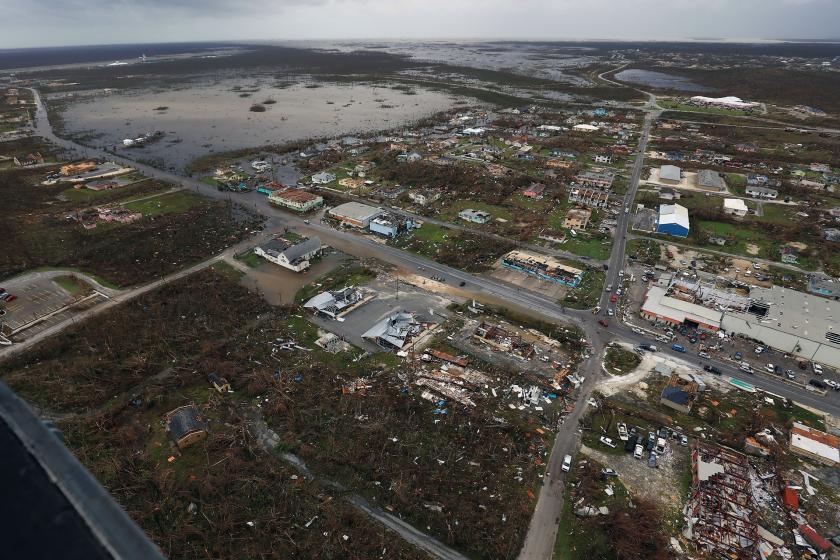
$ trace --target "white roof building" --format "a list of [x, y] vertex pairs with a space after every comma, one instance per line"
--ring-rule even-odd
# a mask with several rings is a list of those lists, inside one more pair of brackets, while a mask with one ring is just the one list
[[660, 207], [656, 232], [682, 237], [687, 237], [689, 230], [689, 217], [687, 208], [677, 204], [669, 205], [662, 204]]
[[690, 100], [697, 104], [723, 107], [733, 109], [741, 109], [743, 110], [755, 108], [761, 104], [754, 102], [746, 102], [738, 97], [733, 96], [729, 96], [717, 98], [713, 98], [704, 96], [694, 96]]
[[742, 199], [738, 198], [725, 198], [723, 207], [725, 213], [743, 217], [748, 213], [748, 207]]

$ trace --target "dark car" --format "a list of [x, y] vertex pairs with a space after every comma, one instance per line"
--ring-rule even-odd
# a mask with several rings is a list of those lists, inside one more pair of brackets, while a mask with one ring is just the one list
[[649, 431], [647, 440], [645, 443], [645, 447], [647, 451], [651, 451], [655, 446], [656, 440], [656, 435], [653, 431]]
[[466, 285], [466, 282], [465, 281], [461, 281], [459, 284], [460, 287], [462, 287]]
[[598, 321], [599, 325], [600, 325], [605, 328], [609, 326], [608, 322], [606, 320], [602, 319]]
[[17, 298], [18, 297], [14, 295], [10, 295], [10, 296], [6, 298], [6, 302], [9, 303], [10, 303], [16, 300]]
[[809, 385], [825, 390], [828, 386], [822, 381], [817, 379], [812, 379], [809, 381]]
[[630, 452], [634, 450], [636, 445], [638, 441], [638, 435], [631, 435], [625, 443], [624, 447], [625, 451]]
[[709, 371], [714, 374], [718, 375], [722, 375], [722, 371], [718, 368], [715, 366], [710, 366], [710, 367]]
[[734, 355], [734, 359], [737, 360], [741, 360], [742, 358], [743, 357], [741, 352], [736, 352]]

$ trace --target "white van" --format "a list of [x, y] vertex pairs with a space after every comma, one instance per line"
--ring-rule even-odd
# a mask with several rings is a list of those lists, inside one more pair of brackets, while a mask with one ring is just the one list
[[572, 458], [571, 455], [565, 455], [561, 468], [562, 472], [568, 472], [570, 471]]

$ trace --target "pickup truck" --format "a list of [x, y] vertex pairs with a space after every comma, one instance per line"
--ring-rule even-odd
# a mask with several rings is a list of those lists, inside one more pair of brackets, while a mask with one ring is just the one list
[[684, 353], [686, 352], [686, 350], [682, 345], [676, 344], [672, 344], [671, 349], [672, 347], [672, 350], [677, 352]]

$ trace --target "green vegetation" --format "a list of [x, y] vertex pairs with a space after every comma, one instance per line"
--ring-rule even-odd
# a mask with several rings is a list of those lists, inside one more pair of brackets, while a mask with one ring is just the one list
[[[605, 272], [599, 269], [591, 268], [584, 272], [583, 279], [580, 285], [576, 288], [569, 290], [560, 303], [564, 306], [575, 309], [589, 309], [595, 307], [598, 303], [604, 286], [605, 276]], [[579, 263], [574, 263], [571, 265], [580, 268], [587, 268]]]
[[[0, 172], [0, 196], [4, 201], [4, 219], [0, 221], [0, 237], [13, 240], [0, 255], [0, 277], [14, 276], [23, 272], [44, 267], [74, 269], [103, 278], [103, 285], [133, 285], [156, 278], [202, 260], [241, 240], [248, 230], [258, 227], [263, 222], [251, 213], [236, 206], [189, 195], [189, 205], [168, 205], [165, 213], [131, 223], [99, 223], [95, 229], [86, 229], [80, 224], [65, 217], [79, 205], [60, 196], [66, 188], [60, 185], [31, 187], [41, 173], [30, 169]], [[156, 181], [144, 181], [121, 189], [105, 191], [96, 203], [103, 204], [124, 199], [128, 193], [137, 196], [159, 190], [168, 186]], [[27, 187], [27, 197], [18, 196], [22, 186]], [[159, 198], [168, 201], [181, 199], [167, 195]], [[138, 206], [156, 200], [135, 202]], [[186, 208], [175, 213], [175, 208]]]
[[189, 192], [179, 191], [134, 202], [129, 202], [124, 204], [125, 208], [141, 213], [145, 216], [154, 216], [173, 213], [182, 213], [205, 201], [199, 196]]
[[613, 244], [612, 239], [607, 235], [598, 234], [594, 235], [584, 232], [580, 232], [577, 237], [568, 236], [566, 243], [560, 247], [565, 250], [580, 256], [586, 256], [596, 260], [607, 260], [610, 256]]
[[253, 250], [251, 250], [244, 254], [240, 256], [236, 256], [236, 259], [244, 263], [251, 268], [258, 268], [267, 262], [259, 255], [255, 254]]
[[641, 358], [634, 352], [626, 349], [618, 345], [614, 344], [607, 348], [605, 355], [605, 360], [604, 365], [609, 373], [615, 375], [624, 375], [634, 370], [641, 362]]
[[362, 285], [370, 281], [376, 277], [376, 271], [366, 265], [362, 262], [354, 261], [347, 261], [331, 272], [320, 277], [308, 285], [299, 290], [295, 296], [295, 300], [302, 303], [321, 292], [340, 289], [346, 286], [355, 286]]
[[441, 215], [442, 219], [453, 222], [466, 223], [458, 217], [458, 213], [463, 210], [468, 208], [487, 212], [495, 219], [501, 219], [509, 221], [513, 218], [510, 211], [503, 207], [476, 200], [467, 199], [465, 200], [447, 201]]
[[658, 99], [657, 102], [662, 108], [678, 111], [693, 113], [705, 113], [719, 115], [742, 116], [753, 114], [754, 113], [742, 110], [711, 107], [702, 107], [687, 103], [682, 103], [676, 100], [662, 99]]
[[91, 292], [92, 288], [87, 284], [76, 277], [71, 275], [60, 276], [53, 279], [53, 282], [66, 291], [73, 297], [81, 296]]
[[654, 266], [660, 262], [661, 258], [661, 249], [659, 243], [651, 239], [645, 238], [634, 238], [627, 241], [626, 251], [629, 256], [635, 257], [637, 261], [646, 265]]
[[425, 223], [422, 227], [402, 235], [389, 242], [395, 246], [427, 257], [446, 265], [455, 267], [470, 272], [481, 272], [487, 270], [499, 257], [513, 249], [513, 244], [481, 236], [465, 231], [448, 230], [440, 226]]
[[200, 183], [201, 182], [214, 187], [218, 187], [223, 185], [223, 183], [215, 178], [210, 176], [204, 176], [199, 179]]

